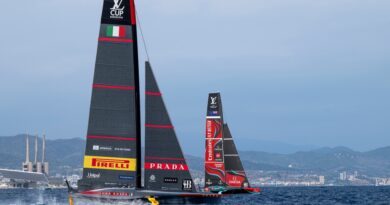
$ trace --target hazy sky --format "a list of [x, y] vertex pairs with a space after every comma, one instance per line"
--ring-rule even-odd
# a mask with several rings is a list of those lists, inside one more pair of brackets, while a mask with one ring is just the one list
[[[295, 144], [309, 144], [321, 146], [332, 146], [343, 145], [362, 151], [390, 144], [390, 0], [329, 0], [323, 1], [297, 0], [136, 0], [152, 64], [177, 132], [184, 147], [189, 148], [191, 144], [203, 144], [207, 95], [210, 91], [221, 91], [226, 119], [236, 140], [253, 139], [269, 140]], [[87, 124], [102, 0], [23, 0], [2, 2], [0, 17], [2, 28], [0, 35], [0, 135], [13, 135], [27, 131], [32, 133], [46, 131], [49, 138], [62, 138], [85, 137]], [[142, 53], [141, 61], [146, 59]]]

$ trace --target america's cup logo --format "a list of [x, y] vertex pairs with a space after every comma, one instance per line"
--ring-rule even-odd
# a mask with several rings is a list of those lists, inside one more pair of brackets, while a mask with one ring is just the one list
[[210, 100], [209, 103], [210, 101], [210, 106], [208, 106], [212, 109], [216, 109], [218, 106], [217, 101], [218, 97], [216, 96], [214, 97], [210, 96]]
[[112, 8], [110, 8], [110, 16], [111, 14], [110, 18], [121, 19], [123, 19], [124, 10], [125, 6], [122, 6], [121, 8], [122, 2], [124, 0], [113, 0], [114, 2], [114, 4]]
[[[122, 0], [114, 0], [114, 5], [112, 9], [120, 9], [120, 6], [122, 2]], [[124, 6], [122, 9], [123, 11]]]
[[211, 103], [209, 104], [213, 105], [216, 105], [217, 103], [217, 97], [211, 97], [210, 100], [211, 98]]

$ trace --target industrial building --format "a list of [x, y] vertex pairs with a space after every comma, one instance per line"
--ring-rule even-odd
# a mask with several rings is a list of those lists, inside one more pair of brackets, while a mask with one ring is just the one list
[[30, 161], [29, 135], [26, 135], [26, 160], [22, 164], [22, 170], [0, 169], [0, 188], [29, 188], [44, 187], [48, 186], [49, 167], [49, 163], [45, 161], [45, 148], [46, 138], [43, 134], [42, 143], [42, 156], [40, 161], [38, 161], [38, 135], [35, 136], [35, 140], [34, 161]]
[[25, 162], [22, 163], [23, 168], [22, 170], [26, 172], [32, 172], [45, 174], [47, 177], [49, 174], [49, 163], [44, 161], [46, 160], [45, 159], [46, 137], [44, 133], [42, 140], [42, 154], [41, 161], [38, 161], [38, 135], [35, 136], [35, 143], [34, 160], [32, 163], [30, 160], [29, 139], [28, 134], [26, 137], [26, 158]]

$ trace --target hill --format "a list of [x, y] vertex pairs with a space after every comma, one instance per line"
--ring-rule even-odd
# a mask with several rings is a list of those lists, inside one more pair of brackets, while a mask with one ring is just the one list
[[[287, 171], [314, 172], [328, 174], [336, 174], [342, 171], [357, 171], [361, 174], [369, 176], [390, 176], [390, 146], [366, 152], [361, 152], [355, 151], [346, 147], [324, 148], [315, 149], [310, 151], [301, 151], [290, 154], [278, 154], [260, 151], [241, 151], [240, 154], [243, 163], [247, 170], [282, 171]], [[64, 174], [68, 173], [74, 169], [81, 168], [82, 164], [85, 145], [85, 140], [77, 138], [70, 139], [46, 140], [47, 147], [46, 157], [50, 164], [51, 174], [57, 173]], [[25, 158], [25, 135], [16, 135], [18, 136], [0, 137], [0, 168], [21, 169], [21, 165]], [[202, 157], [186, 156], [191, 168], [199, 171], [203, 171], [203, 161]], [[30, 160], [33, 160], [34, 137], [29, 135], [30, 143]], [[39, 137], [39, 150], [41, 149], [41, 140]], [[39, 151], [38, 158], [40, 160], [41, 154]]]
[[[46, 158], [50, 163], [50, 173], [63, 173], [72, 169], [73, 168], [81, 167], [82, 163], [82, 157], [84, 153], [85, 145], [85, 140], [78, 138], [71, 139], [46, 140]], [[19, 135], [15, 136], [5, 137], [0, 137], [0, 168], [17, 169], [22, 169], [22, 164], [25, 160], [26, 150], [25, 152], [26, 135]], [[34, 161], [34, 136], [29, 135], [30, 153], [30, 161]], [[38, 137], [38, 161], [42, 160], [41, 159], [42, 153], [41, 154], [42, 139]]]
[[240, 152], [241, 157], [245, 164], [253, 163], [254, 167], [250, 167], [259, 170], [267, 170], [271, 166], [273, 166], [272, 171], [276, 168], [280, 170], [284, 169], [306, 171], [313, 171], [321, 173], [338, 173], [342, 171], [357, 171], [361, 174], [372, 176], [390, 176], [390, 156], [389, 158], [390, 147], [379, 148], [368, 152], [357, 152], [345, 147], [337, 147], [335, 148], [322, 148], [310, 151], [302, 152], [298, 152], [291, 154], [275, 154], [263, 152], [258, 152], [254, 151], [250, 152]]

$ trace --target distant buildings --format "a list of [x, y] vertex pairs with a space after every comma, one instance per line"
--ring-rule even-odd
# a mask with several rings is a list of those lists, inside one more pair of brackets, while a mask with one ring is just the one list
[[375, 185], [378, 186], [390, 186], [390, 178], [376, 178], [375, 181]]
[[358, 176], [358, 171], [354, 171], [353, 174], [349, 174], [345, 171], [341, 172], [340, 172], [339, 176], [339, 180], [342, 181], [347, 181], [351, 182], [355, 181], [357, 182], [362, 180], [358, 178], [359, 174]]
[[42, 144], [42, 154], [41, 161], [38, 161], [38, 135], [35, 136], [35, 147], [34, 158], [34, 162], [31, 162], [30, 159], [29, 140], [28, 134], [26, 137], [26, 158], [25, 162], [23, 162], [22, 166], [22, 170], [26, 172], [31, 172], [42, 173], [46, 175], [47, 177], [49, 174], [49, 163], [45, 161], [45, 139], [45, 134], [43, 135]]
[[358, 171], [354, 171], [354, 176], [355, 178], [358, 177]]
[[324, 185], [325, 183], [325, 176], [321, 176], [323, 175], [319, 176], [319, 183], [320, 185]]
[[346, 181], [347, 179], [347, 173], [348, 172], [344, 171], [340, 173], [340, 175], [339, 179], [342, 181]]

